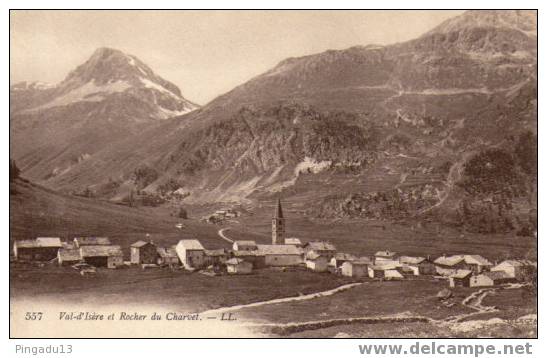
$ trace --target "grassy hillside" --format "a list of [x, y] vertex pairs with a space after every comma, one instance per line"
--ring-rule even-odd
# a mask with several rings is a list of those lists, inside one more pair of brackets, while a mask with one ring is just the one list
[[10, 240], [30, 238], [38, 236], [58, 236], [64, 240], [71, 239], [76, 236], [109, 236], [114, 243], [127, 247], [133, 242], [145, 238], [145, 234], [149, 233], [154, 241], [159, 244], [168, 245], [176, 244], [180, 239], [197, 237], [206, 247], [221, 247], [226, 243], [218, 238], [215, 227], [199, 223], [193, 220], [183, 220], [186, 228], [179, 230], [175, 226], [180, 220], [170, 216], [169, 209], [136, 208], [118, 205], [96, 200], [60, 194], [20, 179], [10, 184]]

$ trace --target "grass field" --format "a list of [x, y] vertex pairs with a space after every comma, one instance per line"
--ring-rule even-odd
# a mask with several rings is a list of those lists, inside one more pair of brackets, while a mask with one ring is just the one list
[[[264, 320], [278, 323], [301, 322], [365, 316], [381, 316], [399, 314], [403, 313], [416, 316], [426, 316], [435, 319], [439, 319], [462, 313], [469, 313], [473, 311], [461, 305], [457, 304], [449, 308], [443, 305], [435, 296], [443, 288], [447, 286], [446, 281], [438, 281], [422, 279], [418, 280], [396, 281], [384, 282], [368, 280], [362, 285], [337, 294], [331, 297], [316, 298], [311, 306], [308, 302], [293, 302], [246, 309], [240, 311], [241, 315], [250, 320]], [[468, 293], [464, 290], [456, 290], [453, 300], [455, 302], [461, 301]], [[404, 298], [400, 297], [404, 292]]]
[[108, 305], [123, 302], [127, 304], [160, 305], [174, 309], [196, 312], [214, 308], [243, 304], [283, 297], [296, 296], [330, 289], [352, 281], [340, 276], [321, 274], [301, 270], [288, 272], [271, 269], [259, 270], [250, 275], [238, 276], [218, 276], [214, 277], [179, 270], [127, 268], [115, 270], [99, 269], [98, 274], [92, 277], [83, 277], [75, 270], [69, 267], [58, 267], [54, 265], [39, 267], [13, 263], [10, 268], [10, 298], [15, 300], [30, 297], [75, 303]]
[[[201, 223], [197, 220], [181, 220], [171, 216], [169, 211], [163, 208], [135, 207], [123, 206], [91, 199], [60, 194], [24, 181], [19, 181], [14, 185], [10, 183], [10, 191], [15, 191], [14, 195], [10, 195], [10, 247], [13, 239], [33, 238], [39, 236], [52, 236], [59, 237], [63, 240], [70, 240], [78, 236], [105, 236], [110, 237], [112, 242], [121, 246], [128, 255], [128, 248], [133, 242], [144, 239], [148, 233], [153, 241], [159, 245], [175, 245], [180, 239], [193, 238], [198, 238], [206, 248], [228, 247], [228, 243], [219, 239], [216, 226]], [[187, 227], [181, 230], [174, 227], [180, 221]]]

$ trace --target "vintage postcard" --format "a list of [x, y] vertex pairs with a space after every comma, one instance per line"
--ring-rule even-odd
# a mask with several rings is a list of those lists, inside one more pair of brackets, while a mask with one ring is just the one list
[[344, 338], [537, 337], [537, 231], [538, 225], [537, 10], [514, 10], [212, 11], [156, 10], [10, 10], [10, 141], [9, 218], [10, 338], [185, 338], [189, 337]]

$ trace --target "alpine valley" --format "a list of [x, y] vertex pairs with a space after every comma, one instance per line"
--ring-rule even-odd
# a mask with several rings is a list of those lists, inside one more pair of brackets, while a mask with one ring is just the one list
[[537, 23], [534, 11], [469, 11], [447, 21], [414, 40], [385, 46], [367, 45], [283, 60], [278, 65], [201, 107], [184, 98], [177, 86], [157, 75], [136, 57], [107, 47], [96, 50], [89, 60], [74, 70], [60, 84], [20, 83], [10, 87], [10, 156], [16, 162], [24, 178], [54, 191], [128, 204], [145, 196], [144, 205], [220, 206], [239, 205], [252, 212], [281, 195], [291, 213], [315, 220], [356, 220], [382, 222], [432, 222], [470, 232], [483, 234], [510, 233], [531, 237], [537, 228]]

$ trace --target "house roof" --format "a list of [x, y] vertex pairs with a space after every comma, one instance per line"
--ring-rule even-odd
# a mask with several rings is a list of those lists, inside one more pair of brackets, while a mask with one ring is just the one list
[[496, 270], [505, 267], [518, 267], [530, 265], [531, 266], [537, 266], [537, 263], [527, 260], [519, 260], [509, 259], [511, 260], [506, 260], [497, 265], [490, 270]]
[[123, 254], [120, 245], [92, 245], [88, 246], [80, 247], [80, 252], [82, 257], [100, 257], [119, 256], [123, 256]]
[[517, 260], [505, 260], [496, 266], [496, 267], [501, 266], [509, 266], [518, 267], [523, 265], [523, 263], [521, 261]]
[[235, 243], [233, 244], [237, 244], [239, 248], [239, 246], [249, 246], [256, 247], [257, 245], [255, 241], [251, 240], [237, 240], [233, 242]]
[[450, 277], [455, 278], [465, 278], [471, 275], [472, 273], [472, 271], [463, 269], [459, 269], [451, 275], [450, 276]]
[[187, 250], [205, 250], [204, 248], [198, 240], [194, 239], [187, 239], [183, 240], [180, 240], [177, 245], [178, 246], [182, 246]]
[[484, 266], [490, 266], [493, 264], [485, 258], [479, 255], [465, 255], [464, 257], [464, 261], [468, 264], [474, 264]]
[[60, 248], [64, 245], [61, 242], [60, 238], [54, 237], [39, 237], [35, 239], [25, 240], [21, 240], [15, 241], [14, 245], [19, 248], [37, 248], [42, 247], [44, 248], [49, 247], [56, 248]]
[[356, 260], [357, 258], [356, 256], [351, 254], [338, 252], [338, 253], [335, 254], [333, 258], [337, 260], [345, 261], [352, 260]]
[[401, 263], [408, 264], [419, 264], [426, 260], [424, 257], [418, 257], [406, 256], [402, 256], [399, 258], [399, 262]]
[[397, 254], [396, 252], [392, 252], [388, 250], [384, 250], [386, 251], [379, 251], [375, 253], [375, 256], [378, 257], [393, 258]]
[[306, 254], [306, 259], [311, 260], [315, 260], [323, 256], [313, 251], [311, 251]]
[[148, 244], [155, 245], [151, 242], [143, 241], [144, 240], [140, 240], [136, 242], [131, 245], [131, 247], [134, 247], [139, 248], [144, 246]]
[[88, 245], [111, 245], [111, 243], [108, 237], [77, 237], [73, 239], [76, 242], [81, 246]]
[[293, 245], [257, 245], [257, 250], [260, 255], [301, 255], [302, 251], [298, 248]]
[[379, 265], [370, 265], [369, 263], [369, 268], [372, 268], [373, 270], [382, 271], [393, 270], [397, 268], [397, 266], [393, 264]]
[[441, 256], [434, 260], [434, 263], [437, 264], [447, 266], [453, 266], [458, 264], [464, 260], [464, 259], [463, 255], [454, 255], [452, 256]]
[[386, 278], [403, 278], [403, 276], [401, 273], [394, 269], [388, 269], [390, 270], [386, 270], [384, 274]]
[[335, 246], [330, 243], [321, 241], [313, 241], [305, 244], [305, 247], [311, 249], [311, 250], [324, 251], [336, 251], [336, 250]]
[[298, 238], [285, 238], [284, 242], [285, 244], [298, 245], [302, 244], [301, 240]]
[[81, 256], [80, 251], [79, 249], [67, 249], [61, 248], [58, 252], [59, 258], [64, 261], [76, 261], [81, 260]]
[[251, 251], [232, 251], [233, 256], [240, 257], [259, 256], [263, 256], [265, 255], [257, 250], [253, 250]]
[[76, 247], [73, 242], [62, 242], [62, 247], [65, 249], [76, 249]]
[[247, 262], [242, 259], [238, 258], [231, 258], [225, 262], [225, 264], [232, 265], [237, 265], [245, 262]]
[[157, 247], [157, 249], [156, 249], [159, 256], [163, 258], [174, 257], [178, 257], [178, 256], [175, 249], [171, 247], [172, 248]]
[[491, 271], [489, 272], [485, 272], [482, 274], [493, 280], [506, 279], [511, 277], [505, 272], [503, 271]]
[[205, 255], [208, 256], [222, 256], [226, 255], [226, 253], [224, 249], [216, 249], [212, 250], [205, 250]]
[[347, 261], [348, 263], [349, 264], [357, 266], [361, 266], [366, 265], [368, 266], [371, 265], [371, 261], [370, 260], [362, 259], [359, 259], [355, 260]]

